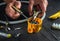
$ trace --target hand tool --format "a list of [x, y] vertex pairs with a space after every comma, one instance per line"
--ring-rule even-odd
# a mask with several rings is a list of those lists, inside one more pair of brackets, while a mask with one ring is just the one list
[[52, 26], [52, 28], [59, 30], [60, 28], [60, 24], [56, 23], [53, 23]]
[[13, 9], [18, 12], [26, 18], [29, 18], [23, 14], [23, 12], [14, 6], [12, 6]]
[[5, 32], [0, 32], [0, 36], [8, 38], [12, 37], [12, 35], [11, 34], [3, 33]]

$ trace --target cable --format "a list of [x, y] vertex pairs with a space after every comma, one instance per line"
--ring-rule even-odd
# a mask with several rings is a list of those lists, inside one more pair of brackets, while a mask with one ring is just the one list
[[[16, 24], [25, 22], [30, 18], [32, 17], [29, 17], [29, 18], [21, 20], [15, 21], [9, 21], [9, 24]], [[41, 19], [44, 20], [44, 19], [46, 15], [46, 13], [44, 13]], [[28, 4], [30, 2], [28, 1], [22, 1], [20, 2]], [[6, 21], [4, 21], [0, 20], [0, 23], [5, 24], [6, 24]], [[3, 2], [4, 3], [0, 3], [0, 6], [7, 4]]]

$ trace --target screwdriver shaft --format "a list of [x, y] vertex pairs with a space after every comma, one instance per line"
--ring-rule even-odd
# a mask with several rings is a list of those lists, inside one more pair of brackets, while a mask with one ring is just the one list
[[27, 19], [28, 17], [23, 14], [23, 12], [14, 6], [12, 6], [13, 9], [18, 12], [22, 15]]

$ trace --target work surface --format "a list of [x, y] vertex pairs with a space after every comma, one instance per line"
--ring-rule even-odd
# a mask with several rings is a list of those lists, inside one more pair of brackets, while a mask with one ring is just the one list
[[[60, 0], [48, 0], [49, 4], [47, 8], [46, 17], [43, 22], [42, 29], [40, 32], [32, 34], [28, 34], [27, 31], [27, 23], [26, 22], [24, 23], [13, 25], [16, 27], [22, 27], [21, 31], [22, 29], [21, 33], [22, 33], [19, 37], [15, 38], [5, 39], [7, 38], [1, 38], [1, 40], [0, 41], [59, 41], [57, 39], [53, 37], [53, 35], [51, 35], [50, 31], [49, 31], [44, 28], [51, 29], [51, 27], [52, 23], [56, 22], [54, 23], [60, 23], [60, 19], [54, 20], [53, 21], [47, 18], [49, 17], [49, 16], [55, 13], [59, 10], [60, 10]], [[51, 30], [55, 33], [53, 34], [56, 35], [57, 38], [60, 38], [60, 30], [53, 30], [53, 29]], [[11, 30], [11, 32], [12, 32], [12, 31]]]

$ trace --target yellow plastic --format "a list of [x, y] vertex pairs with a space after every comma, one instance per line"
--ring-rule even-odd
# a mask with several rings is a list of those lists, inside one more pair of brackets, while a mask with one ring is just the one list
[[49, 18], [54, 19], [60, 18], [60, 11], [58, 11], [58, 12], [50, 16]]
[[28, 29], [27, 27], [28, 33], [32, 33], [39, 32], [42, 28], [42, 20], [39, 18], [37, 18], [34, 20], [38, 22], [38, 24], [33, 24], [29, 22], [33, 19], [31, 18], [29, 18], [28, 21]]
[[10, 38], [11, 36], [11, 34], [8, 34], [7, 37]]

